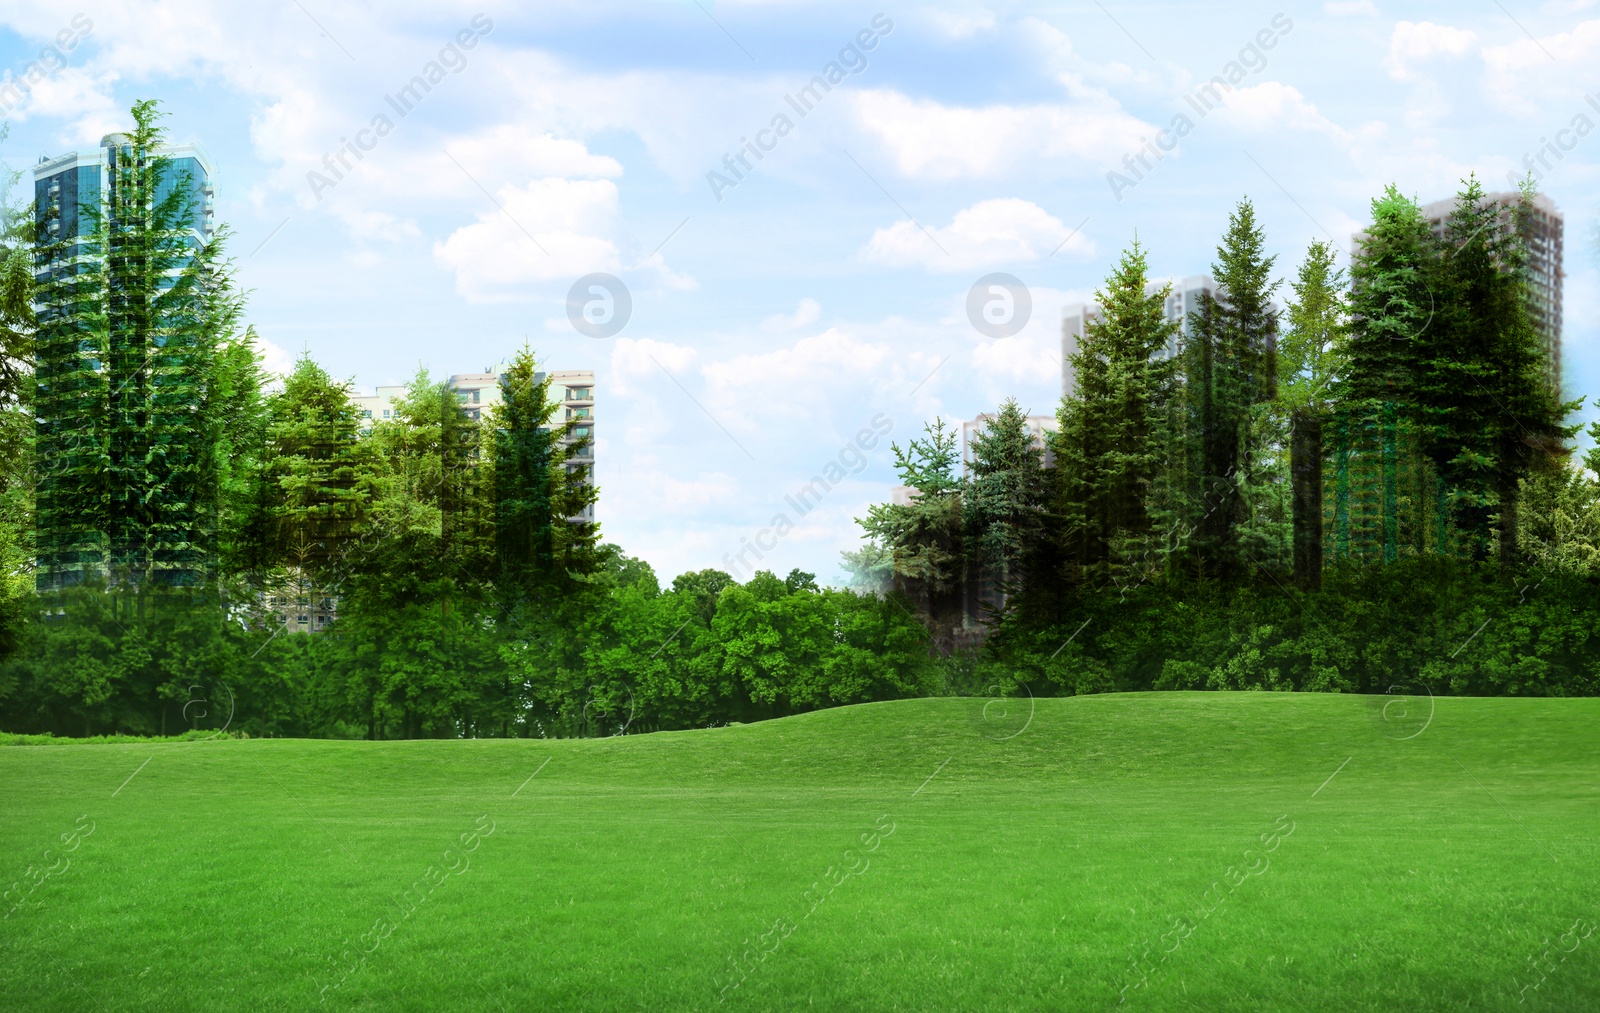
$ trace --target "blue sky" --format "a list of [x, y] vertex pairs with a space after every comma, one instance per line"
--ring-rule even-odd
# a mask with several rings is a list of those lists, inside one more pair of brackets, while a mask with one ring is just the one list
[[[551, 367], [597, 371], [599, 512], [606, 536], [670, 577], [738, 552], [878, 414], [901, 443], [934, 416], [967, 419], [1012, 395], [1034, 413], [1051, 413], [1060, 394], [1060, 308], [1088, 297], [1136, 233], [1162, 276], [1205, 272], [1230, 208], [1245, 195], [1256, 201], [1282, 276], [1290, 276], [1310, 240], [1329, 237], [1343, 249], [1386, 182], [1427, 201], [1450, 194], [1474, 170], [1494, 187], [1579, 114], [1600, 121], [1600, 1], [1456, 5], [1371, 2], [866, 5], [822, 2], [341, 3], [313, 0], [231, 5], [179, 2], [9, 3], [0, 15], [0, 75], [15, 76], [80, 12], [93, 26], [12, 114], [0, 157], [18, 170], [124, 127], [133, 100], [161, 98], [172, 140], [202, 142], [219, 166], [219, 207], [271, 366], [284, 369], [302, 349], [362, 387], [494, 365], [527, 341]], [[1571, 395], [1600, 391], [1595, 227], [1600, 136], [1563, 135], [1573, 145], [1542, 181], [1566, 217], [1566, 380]], [[895, 484], [887, 444], [880, 444], [761, 561], [781, 575], [795, 565], [837, 579], [839, 551], [858, 544], [857, 518]], [[621, 277], [634, 300], [631, 320], [611, 338], [585, 338], [566, 319], [567, 290], [596, 270]], [[1018, 276], [1033, 296], [1030, 323], [1009, 338], [980, 334], [965, 316], [967, 289], [992, 271]], [[1193, 126], [1135, 186], [1115, 192], [1107, 177], [1183, 112]], [[782, 113], [793, 125], [731, 189], [706, 177]], [[380, 113], [393, 125], [329, 188], [307, 178]], [[403, 118], [384, 100], [441, 59], [455, 67]], [[1184, 98], [1234, 61], [1243, 77], [1204, 118]], [[844, 77], [803, 117], [786, 102], [833, 61]]]

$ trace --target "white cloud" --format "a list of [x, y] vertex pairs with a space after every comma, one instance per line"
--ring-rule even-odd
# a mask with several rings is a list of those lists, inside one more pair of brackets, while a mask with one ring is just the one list
[[1323, 134], [1341, 142], [1349, 141], [1350, 134], [1326, 117], [1294, 87], [1277, 81], [1265, 81], [1258, 85], [1245, 87], [1225, 95], [1224, 103], [1213, 114], [1217, 119], [1237, 129], [1254, 132], [1277, 132], [1285, 128]]
[[1122, 110], [1117, 103], [1094, 89], [1082, 88], [1083, 102], [1028, 106], [995, 105], [979, 108], [946, 105], [931, 99], [915, 99], [893, 90], [867, 90], [852, 96], [852, 107], [861, 129], [876, 137], [892, 154], [902, 175], [933, 179], [994, 178], [1019, 174], [1031, 166], [1049, 163], [1058, 173], [1063, 159], [1091, 172], [1153, 135], [1153, 128]]
[[813, 298], [802, 298], [793, 314], [774, 314], [764, 319], [761, 324], [762, 331], [780, 332], [798, 329], [816, 322], [820, 317], [821, 305]]
[[458, 229], [434, 248], [435, 261], [455, 272], [457, 292], [474, 303], [526, 299], [535, 283], [571, 278], [593, 271], [615, 272], [620, 266], [616, 245], [602, 234], [609, 231], [618, 212], [618, 190], [612, 181], [545, 178], [520, 187], [504, 186], [496, 195], [503, 208], [483, 212], [476, 223]]
[[932, 271], [967, 271], [1006, 264], [1035, 261], [1049, 256], [1059, 248], [1078, 256], [1093, 256], [1096, 247], [1081, 231], [1075, 231], [1034, 203], [1017, 198], [988, 199], [956, 213], [949, 226], [924, 231], [911, 221], [901, 221], [876, 231], [861, 254], [865, 260], [892, 266], [921, 266]]
[[936, 9], [925, 9], [920, 14], [920, 18], [933, 25], [941, 35], [955, 39], [967, 38], [979, 32], [992, 30], [996, 23], [996, 15], [987, 9], [969, 10], [960, 12]]
[[1589, 20], [1577, 24], [1569, 31], [1534, 39], [1518, 38], [1499, 46], [1484, 46], [1482, 55], [1487, 68], [1486, 91], [1492, 98], [1518, 115], [1535, 114], [1543, 121], [1555, 114], [1558, 120], [1570, 117], [1557, 115], [1551, 104], [1578, 111], [1573, 85], [1592, 84], [1592, 69], [1600, 59], [1600, 20]]
[[1473, 51], [1477, 45], [1477, 36], [1473, 31], [1425, 22], [1400, 21], [1396, 24], [1391, 35], [1390, 50], [1384, 64], [1391, 78], [1401, 81], [1414, 80], [1418, 75], [1418, 65], [1440, 56], [1461, 57]]

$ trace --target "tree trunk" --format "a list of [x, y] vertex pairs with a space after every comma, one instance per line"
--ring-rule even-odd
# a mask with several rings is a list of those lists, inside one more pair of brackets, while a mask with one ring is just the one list
[[1502, 473], [1500, 480], [1499, 500], [1499, 563], [1504, 568], [1513, 568], [1517, 561], [1518, 501], [1520, 491], [1516, 477], [1512, 474]]
[[1303, 590], [1320, 590], [1323, 553], [1322, 542], [1322, 492], [1323, 488], [1322, 461], [1323, 436], [1321, 419], [1313, 410], [1302, 408], [1293, 413], [1291, 425], [1291, 470], [1293, 521], [1293, 561], [1295, 582]]
[[1397, 429], [1395, 402], [1384, 402], [1382, 408], [1381, 436], [1382, 474], [1381, 520], [1382, 528], [1382, 558], [1385, 563], [1392, 562], [1397, 558], [1398, 532], [1398, 505], [1396, 473]]
[[1336, 462], [1334, 515], [1335, 547], [1337, 557], [1342, 560], [1349, 557], [1349, 471], [1350, 447], [1347, 413], [1341, 411], [1338, 417], [1336, 441]]

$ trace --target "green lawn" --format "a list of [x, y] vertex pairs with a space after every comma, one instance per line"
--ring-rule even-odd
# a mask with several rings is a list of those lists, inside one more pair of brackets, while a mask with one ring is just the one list
[[505, 1009], [737, 1009], [1113, 1009], [1312, 1010], [1600, 1009], [1600, 770], [1600, 700], [1440, 699], [1427, 727], [1428, 703], [1324, 694], [1188, 694], [1101, 695], [1023, 704], [943, 699], [855, 706], [750, 726], [594, 740], [351, 742], [274, 740], [0, 747], [0, 875], [11, 887], [0, 920], [0, 1004], [17, 1009], [309, 1009]]

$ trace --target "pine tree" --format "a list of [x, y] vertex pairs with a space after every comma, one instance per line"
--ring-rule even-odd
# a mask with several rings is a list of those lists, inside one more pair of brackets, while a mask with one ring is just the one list
[[40, 587], [51, 588], [104, 578], [133, 591], [202, 587], [216, 576], [220, 480], [212, 399], [220, 346], [233, 336], [242, 304], [224, 257], [226, 229], [207, 239], [199, 235], [200, 211], [193, 182], [159, 153], [163, 140], [156, 103], [147, 100], [133, 106], [134, 130], [109, 151], [108, 191], [79, 193], [77, 236], [51, 234], [58, 203], [39, 209], [34, 254], [38, 319], [38, 494]]
[[1279, 403], [1288, 416], [1291, 443], [1290, 462], [1293, 514], [1293, 561], [1296, 583], [1304, 589], [1320, 588], [1323, 557], [1323, 427], [1333, 403], [1334, 386], [1343, 372], [1347, 328], [1344, 271], [1335, 267], [1336, 252], [1330, 243], [1312, 242], [1292, 287], [1295, 297], [1287, 307], [1288, 326], [1278, 350]]
[[1058, 412], [1059, 427], [1053, 441], [1057, 464], [1057, 511], [1063, 522], [1068, 564], [1089, 580], [1104, 576], [1119, 579], [1129, 571], [1157, 565], [1170, 536], [1153, 532], [1152, 499], [1159, 478], [1169, 467], [1171, 407], [1175, 393], [1176, 362], [1161, 356], [1178, 327], [1163, 317], [1168, 286], [1151, 292], [1146, 253], [1135, 239], [1097, 296], [1101, 315], [1088, 326], [1077, 351], [1070, 356], [1078, 387], [1064, 398]]
[[1275, 533], [1261, 529], [1279, 523], [1272, 515], [1274, 472], [1264, 455], [1266, 406], [1274, 398], [1277, 380], [1276, 351], [1278, 323], [1271, 296], [1278, 284], [1268, 280], [1276, 258], [1264, 255], [1264, 237], [1249, 199], [1243, 199], [1231, 216], [1212, 271], [1219, 287], [1217, 298], [1203, 298], [1201, 310], [1191, 317], [1191, 333], [1185, 349], [1185, 389], [1190, 457], [1194, 556], [1199, 573], [1226, 579], [1240, 576], [1249, 567], [1264, 564], [1258, 551], [1280, 540]]
[[1441, 290], [1445, 288], [1435, 242], [1417, 204], [1392, 185], [1372, 204], [1373, 222], [1358, 241], [1351, 269], [1351, 322], [1348, 378], [1341, 388], [1346, 425], [1359, 426], [1367, 419], [1375, 419], [1377, 443], [1379, 550], [1383, 561], [1394, 561], [1398, 553], [1397, 461], [1400, 417], [1417, 418], [1420, 413], [1422, 373], [1431, 328], [1446, 329], [1436, 318], [1441, 308]]
[[894, 590], [908, 597], [931, 627], [934, 646], [948, 653], [963, 612], [962, 595], [969, 555], [965, 547], [962, 508], [962, 480], [955, 470], [959, 458], [958, 433], [938, 418], [924, 429], [927, 439], [912, 438], [904, 449], [892, 443], [896, 471], [910, 494], [907, 504], [872, 504], [866, 519], [856, 519], [868, 536], [892, 552]]
[[335, 381], [307, 355], [302, 356], [285, 380], [283, 391], [270, 398], [266, 474], [272, 486], [273, 502], [270, 512], [277, 559], [321, 586], [335, 587], [357, 542], [370, 521], [370, 507], [379, 481], [375, 446], [359, 438], [359, 424], [350, 401], [351, 384]]
[[550, 595], [566, 589], [577, 578], [600, 567], [598, 526], [582, 518], [599, 494], [585, 465], [567, 460], [573, 448], [584, 446], [584, 441], [562, 443], [574, 424], [554, 421], [561, 404], [550, 397], [550, 377], [539, 369], [532, 351], [525, 347], [500, 377], [501, 399], [490, 411], [493, 450], [490, 481], [493, 489], [496, 586], [504, 606], [548, 601]]
[[1024, 411], [1010, 398], [973, 438], [964, 506], [965, 542], [972, 556], [969, 562], [971, 608], [967, 611], [974, 616], [981, 607], [1000, 607], [1026, 577], [1045, 531], [1048, 479]]

